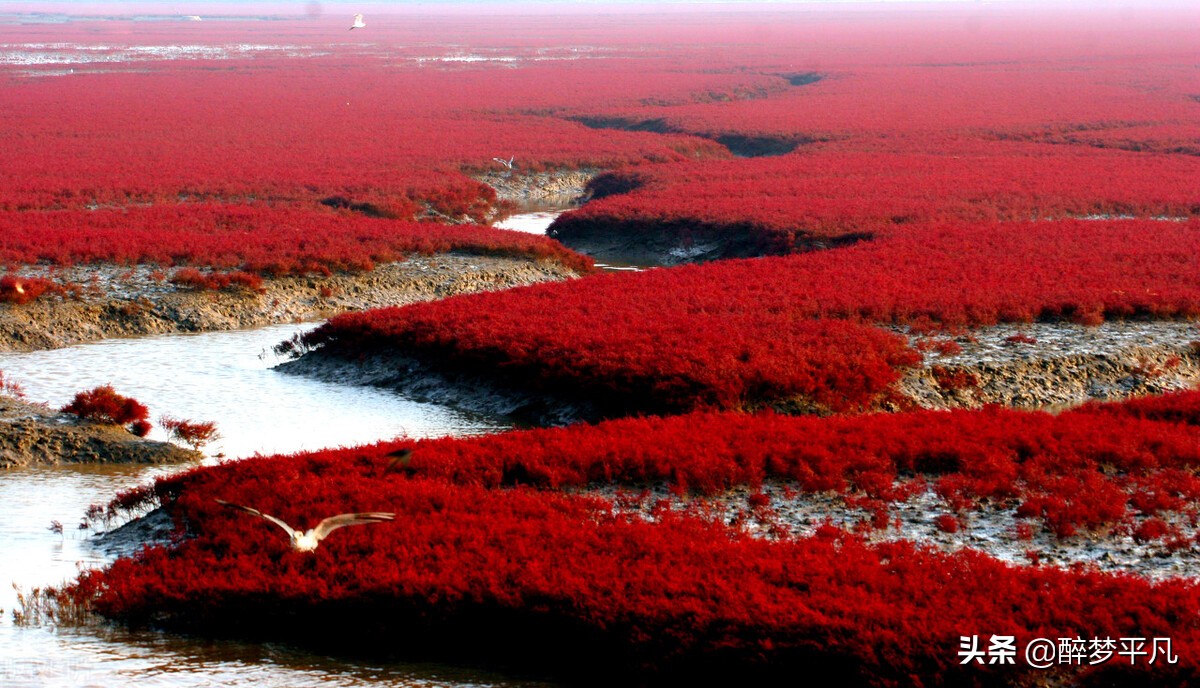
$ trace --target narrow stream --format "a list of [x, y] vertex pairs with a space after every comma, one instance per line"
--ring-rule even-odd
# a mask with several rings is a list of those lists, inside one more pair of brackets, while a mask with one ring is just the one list
[[[90, 544], [90, 532], [76, 528], [89, 504], [106, 503], [120, 490], [136, 486], [179, 467], [67, 465], [0, 471], [0, 653], [0, 686], [201, 686], [508, 686], [532, 685], [483, 673], [432, 665], [377, 665], [333, 659], [279, 646], [216, 641], [109, 628], [65, 629], [15, 626], [11, 613], [18, 603], [12, 583], [24, 590], [71, 580], [80, 568], [105, 564], [105, 556]], [[309, 326], [285, 325], [253, 330], [109, 340], [51, 351], [0, 355], [0, 370], [24, 386], [28, 400], [62, 407], [77, 391], [108, 383], [149, 406], [153, 422], [163, 415], [216, 422], [222, 438], [205, 449], [210, 454], [232, 458], [363, 443], [405, 435], [411, 437], [478, 434], [507, 428], [502, 422], [410, 400], [376, 388], [332, 384], [270, 370], [277, 361], [270, 347]], [[49, 530], [52, 520], [65, 526], [62, 535]], [[165, 438], [157, 428], [152, 437]]]
[[[438, 665], [380, 665], [323, 657], [284, 646], [218, 641], [104, 627], [77, 629], [16, 626], [11, 613], [18, 604], [16, 586], [23, 590], [70, 581], [80, 569], [104, 565], [107, 556], [90, 544], [91, 531], [76, 528], [89, 505], [107, 503], [116, 493], [174, 471], [180, 467], [66, 465], [0, 471], [0, 609], [0, 686], [97, 686], [117, 688], [132, 684], [160, 686], [261, 686], [265, 688], [320, 686], [528, 686], [530, 682]], [[207, 461], [360, 444], [382, 439], [487, 433], [508, 428], [505, 423], [432, 404], [416, 402], [374, 387], [333, 384], [270, 370], [279, 360], [272, 352], [273, 345], [315, 325], [281, 325], [252, 330], [108, 340], [50, 351], [0, 354], [0, 371], [23, 386], [28, 400], [59, 408], [78, 392], [107, 384], [149, 406], [155, 426], [162, 415], [216, 423], [221, 437], [206, 447]], [[540, 209], [499, 222], [496, 227], [541, 234], [563, 210]], [[166, 440], [166, 434], [157, 426], [149, 437]], [[64, 525], [61, 535], [49, 529], [53, 521]]]
[[[493, 225], [495, 228], [544, 235], [557, 217], [570, 208], [543, 210], [513, 215]], [[608, 271], [641, 271], [646, 269], [650, 266], [637, 265], [630, 263], [619, 263], [611, 262], [597, 262], [595, 267]]]
[[[28, 399], [57, 408], [69, 403], [76, 392], [111, 383], [119, 393], [136, 398], [150, 408], [153, 423], [163, 414], [201, 421], [215, 421], [222, 438], [205, 449], [211, 454], [242, 457], [258, 453], [286, 453], [342, 445], [353, 445], [405, 435], [412, 437], [452, 434], [476, 434], [508, 427], [499, 423], [436, 405], [415, 402], [377, 388], [330, 384], [269, 370], [281, 360], [271, 352], [275, 344], [316, 325], [281, 325], [252, 330], [106, 340], [62, 349], [14, 354], [0, 354], [0, 370], [23, 386]], [[157, 427], [149, 436], [153, 439], [167, 439]]]

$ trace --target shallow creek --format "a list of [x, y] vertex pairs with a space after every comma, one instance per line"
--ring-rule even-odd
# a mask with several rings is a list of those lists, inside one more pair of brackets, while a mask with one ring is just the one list
[[[539, 210], [513, 215], [493, 225], [495, 228], [544, 235], [557, 217], [571, 207], [546, 210]], [[596, 267], [606, 271], [641, 271], [653, 266], [640, 265], [610, 261], [608, 262], [597, 262]]]
[[[252, 686], [513, 686], [530, 684], [486, 674], [433, 665], [380, 665], [327, 658], [280, 646], [215, 641], [107, 628], [65, 629], [16, 626], [11, 617], [18, 597], [10, 582], [22, 588], [58, 584], [73, 577], [78, 568], [102, 565], [107, 556], [91, 544], [89, 531], [77, 527], [89, 504], [106, 503], [118, 492], [180, 468], [137, 466], [59, 466], [0, 471], [0, 623], [0, 686]], [[0, 355], [0, 370], [23, 385], [28, 399], [60, 408], [78, 391], [108, 383], [149, 406], [155, 424], [161, 415], [216, 422], [222, 438], [205, 448], [206, 453], [231, 458], [364, 443], [406, 435], [410, 437], [477, 434], [505, 428], [502, 422], [410, 400], [374, 388], [334, 384], [273, 372], [272, 345], [309, 326], [287, 325], [253, 330], [110, 340], [50, 351]], [[52, 520], [64, 525], [61, 535], [50, 530]], [[159, 428], [150, 436], [166, 439]]]

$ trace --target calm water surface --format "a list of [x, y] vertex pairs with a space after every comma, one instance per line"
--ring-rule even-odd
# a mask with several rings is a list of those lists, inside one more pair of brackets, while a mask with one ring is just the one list
[[[541, 210], [533, 212], [512, 215], [504, 220], [493, 224], [496, 228], [535, 234], [545, 235], [548, 229], [557, 217], [571, 207], [563, 209]], [[597, 262], [595, 267], [608, 271], [641, 271], [653, 266], [640, 265], [631, 263], [619, 263], [611, 262]]]
[[[481, 673], [430, 665], [377, 665], [339, 660], [279, 646], [216, 641], [106, 628], [86, 629], [20, 628], [11, 621], [17, 595], [9, 582], [24, 589], [67, 581], [81, 568], [103, 565], [106, 556], [91, 545], [88, 531], [76, 527], [89, 504], [108, 502], [117, 491], [135, 486], [176, 468], [125, 466], [62, 466], [0, 471], [0, 609], [0, 686], [106, 686], [262, 686], [266, 687], [345, 686], [514, 686], [531, 684]], [[163, 414], [216, 422], [223, 438], [205, 450], [231, 458], [360, 443], [405, 436], [467, 435], [504, 429], [503, 422], [412, 401], [378, 389], [326, 383], [271, 371], [278, 359], [269, 353], [274, 344], [309, 326], [289, 325], [246, 331], [111, 340], [46, 352], [0, 355], [0, 371], [24, 385], [28, 399], [61, 407], [78, 391], [107, 383], [150, 406], [152, 421]], [[53, 520], [65, 526], [61, 536], [48, 528]]]

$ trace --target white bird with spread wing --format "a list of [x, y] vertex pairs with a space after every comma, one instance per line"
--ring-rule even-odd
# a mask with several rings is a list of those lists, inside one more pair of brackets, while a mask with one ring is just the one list
[[347, 526], [376, 523], [395, 520], [395, 513], [381, 512], [347, 513], [326, 518], [318, 523], [316, 527], [303, 532], [296, 530], [282, 520], [249, 507], [230, 503], [220, 499], [214, 500], [224, 506], [247, 512], [269, 521], [279, 526], [287, 532], [290, 538], [292, 547], [295, 551], [310, 552], [316, 550], [320, 542], [336, 529]]
[[359, 13], [354, 15], [354, 22], [349, 30], [352, 30], [356, 28], [365, 28], [365, 23], [363, 19], [363, 14]]
[[509, 158], [511, 159], [505, 160], [498, 157], [494, 157], [493, 160], [505, 166], [509, 170], [513, 169], [514, 159], [515, 161], [515, 155]]

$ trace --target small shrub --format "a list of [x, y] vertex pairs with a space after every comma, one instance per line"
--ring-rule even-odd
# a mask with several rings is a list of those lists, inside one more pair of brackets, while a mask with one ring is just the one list
[[934, 352], [940, 355], [947, 356], [957, 355], [963, 351], [962, 347], [955, 341], [951, 339], [929, 338], [923, 338], [914, 345], [915, 349], [922, 352]]
[[150, 422], [146, 420], [137, 420], [130, 424], [127, 428], [131, 433], [139, 437], [146, 437], [152, 428], [152, 426]]
[[955, 516], [948, 514], [943, 514], [935, 517], [935, 524], [940, 531], [947, 533], [956, 533], [961, 528], [958, 520]]
[[84, 419], [99, 423], [125, 426], [131, 433], [144, 437], [151, 427], [148, 421], [149, 413], [147, 407], [134, 399], [117, 394], [111, 385], [104, 385], [88, 391], [77, 393], [72, 402], [60, 409], [64, 412], [76, 415]]
[[193, 422], [189, 420], [176, 418], [164, 415], [159, 418], [159, 423], [168, 433], [171, 439], [180, 441], [197, 450], [219, 437], [215, 422]]
[[1132, 534], [1135, 541], [1139, 543], [1144, 543], [1160, 539], [1171, 533], [1171, 529], [1169, 525], [1161, 519], [1155, 518], [1150, 518], [1139, 524], [1134, 530]]
[[748, 503], [751, 508], [759, 509], [769, 506], [770, 502], [769, 496], [758, 491], [757, 493], [751, 494], [748, 499]]
[[18, 382], [6, 377], [3, 371], [0, 371], [0, 394], [8, 395], [22, 400], [26, 396], [23, 387]]

